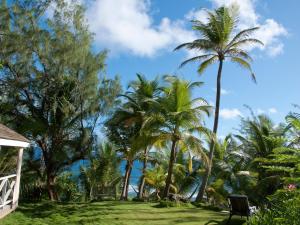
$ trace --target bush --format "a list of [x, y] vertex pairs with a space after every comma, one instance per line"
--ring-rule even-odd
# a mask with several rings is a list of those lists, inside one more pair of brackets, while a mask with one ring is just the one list
[[296, 190], [279, 190], [273, 195], [269, 197], [269, 206], [267, 209], [261, 210], [256, 214], [249, 219], [248, 225], [287, 225], [285, 224], [294, 225], [300, 225], [300, 191]]
[[73, 173], [68, 172], [64, 172], [57, 177], [56, 184], [56, 188], [59, 196], [59, 200], [63, 202], [73, 201], [77, 201], [80, 200], [81, 194], [78, 189], [76, 181], [73, 179], [72, 174]]

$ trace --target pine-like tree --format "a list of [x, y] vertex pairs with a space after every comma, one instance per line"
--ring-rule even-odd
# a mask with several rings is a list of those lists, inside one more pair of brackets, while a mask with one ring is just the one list
[[92, 40], [92, 35], [84, 21], [84, 10], [79, 4], [71, 8], [66, 6], [65, 1], [57, 1], [53, 17], [45, 17], [45, 10], [49, 1], [20, 1], [16, 0], [10, 2], [9, 7], [4, 4], [1, 5], [1, 12], [9, 12], [9, 22], [5, 16], [0, 16], [4, 34], [1, 38], [0, 60], [3, 66], [0, 72], [0, 110], [3, 118], [20, 132], [31, 139], [36, 150], [41, 152], [30, 159], [37, 166], [31, 167], [40, 174], [45, 174], [48, 192], [50, 200], [57, 200], [58, 198], [55, 188], [55, 182], [57, 175], [67, 167], [79, 160], [85, 158], [93, 143], [95, 129], [100, 117], [105, 114], [112, 104], [120, 88], [117, 80], [109, 80], [104, 78], [103, 73], [105, 66], [106, 51], [95, 53], [91, 50]]

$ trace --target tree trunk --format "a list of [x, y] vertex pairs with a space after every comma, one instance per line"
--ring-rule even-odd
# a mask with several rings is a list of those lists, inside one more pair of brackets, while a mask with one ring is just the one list
[[140, 200], [144, 198], [144, 194], [145, 180], [145, 175], [147, 167], [148, 154], [148, 150], [147, 146], [144, 151], [143, 167], [142, 171], [142, 175], [140, 181], [138, 193], [138, 199], [140, 199]]
[[[214, 141], [211, 141], [210, 146], [209, 159], [209, 163], [207, 166], [202, 182], [200, 189], [196, 198], [196, 202], [201, 202], [203, 199], [206, 188], [211, 171], [215, 145]], [[215, 135], [217, 134], [219, 118], [220, 103], [221, 91], [221, 80], [223, 63], [223, 59], [220, 59], [219, 62], [218, 74], [217, 79], [217, 86], [216, 99], [215, 114], [214, 121], [213, 132]]]
[[130, 180], [132, 169], [132, 165], [130, 165], [128, 176], [127, 181], [127, 185], [125, 195], [125, 200], [128, 200], [128, 196], [129, 190]]
[[121, 195], [120, 200], [128, 200], [128, 192], [130, 180], [130, 178], [132, 167], [132, 162], [131, 162], [127, 160], [127, 163], [125, 169], [125, 173], [123, 185]]
[[199, 183], [191, 194], [188, 199], [191, 200], [194, 195], [197, 191], [200, 185], [200, 183]]
[[58, 199], [58, 195], [55, 189], [54, 179], [55, 177], [51, 175], [47, 174], [47, 186], [49, 199], [52, 201], [57, 201]]
[[89, 196], [90, 200], [94, 200], [94, 195], [95, 197], [94, 192], [94, 185], [91, 185], [90, 190]]
[[176, 146], [177, 140], [173, 140], [171, 149], [171, 153], [169, 162], [168, 173], [166, 180], [166, 183], [163, 195], [163, 199], [168, 197], [169, 196], [169, 192], [172, 180], [172, 177], [173, 169], [176, 157]]

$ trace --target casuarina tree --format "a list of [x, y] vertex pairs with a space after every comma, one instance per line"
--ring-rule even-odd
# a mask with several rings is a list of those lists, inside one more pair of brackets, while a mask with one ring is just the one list
[[32, 140], [35, 151], [32, 164], [32, 169], [37, 171], [40, 176], [44, 177], [50, 200], [57, 200], [58, 196], [56, 191], [55, 184], [58, 174], [77, 161], [85, 158], [94, 141], [94, 133], [97, 123], [112, 105], [119, 90], [118, 80], [105, 79], [104, 74], [106, 51], [97, 53], [91, 49], [92, 35], [84, 21], [84, 12], [81, 6], [66, 7], [63, 1], [58, 1], [52, 17], [45, 17], [45, 8], [41, 6], [37, 7], [32, 1], [10, 1], [9, 6], [1, 5], [1, 12], [8, 12], [9, 20], [1, 20], [1, 26], [5, 34], [1, 38], [0, 59], [2, 66], [0, 73], [0, 110], [5, 122], [12, 125], [20, 132]]

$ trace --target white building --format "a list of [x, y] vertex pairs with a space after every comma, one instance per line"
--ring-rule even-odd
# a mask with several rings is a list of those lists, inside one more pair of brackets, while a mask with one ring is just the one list
[[8, 146], [18, 148], [18, 155], [16, 169], [15, 173], [4, 177], [0, 177], [0, 219], [7, 215], [16, 209], [18, 205], [20, 184], [21, 170], [22, 163], [23, 149], [29, 147], [29, 142], [26, 138], [5, 126], [0, 123], [0, 146]]

